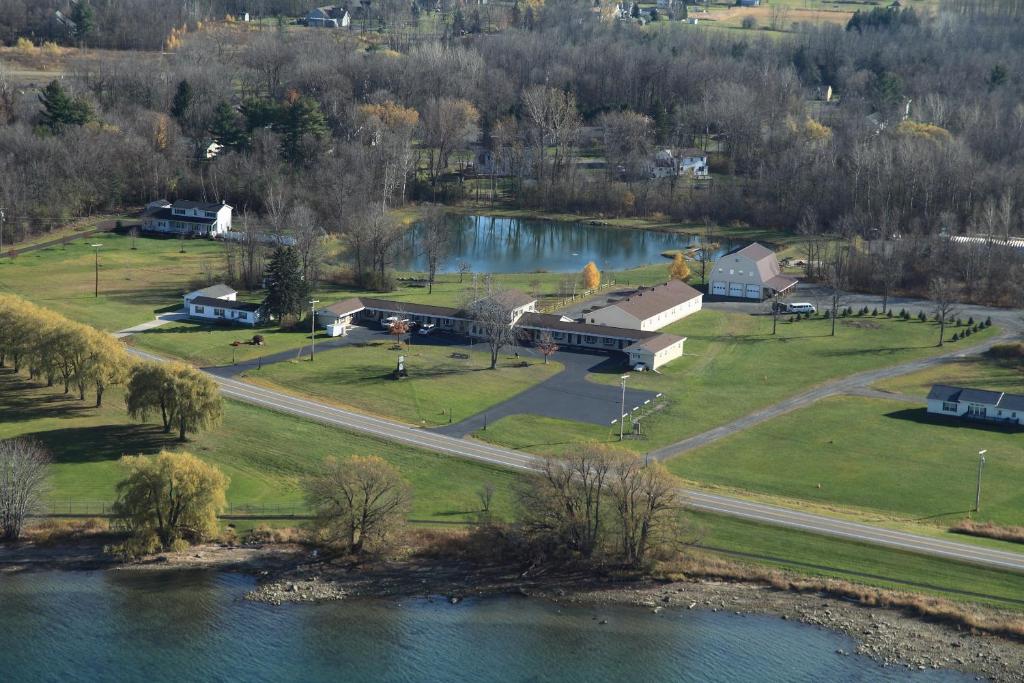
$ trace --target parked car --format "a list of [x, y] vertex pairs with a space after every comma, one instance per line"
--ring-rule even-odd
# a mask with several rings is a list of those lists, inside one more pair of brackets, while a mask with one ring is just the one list
[[419, 335], [428, 335], [435, 331], [437, 325], [433, 323], [426, 323], [421, 325], [418, 331]]
[[633, 366], [633, 371], [639, 372], [643, 372], [648, 370], [646, 363], [640, 362]]
[[788, 313], [811, 314], [816, 313], [816, 307], [810, 303], [802, 302], [797, 303], [783, 302], [773, 302], [772, 307], [773, 312]]
[[409, 319], [401, 318], [397, 316], [391, 316], [381, 320], [381, 327], [386, 330], [389, 329], [397, 323], [401, 322], [402, 323], [409, 324]]

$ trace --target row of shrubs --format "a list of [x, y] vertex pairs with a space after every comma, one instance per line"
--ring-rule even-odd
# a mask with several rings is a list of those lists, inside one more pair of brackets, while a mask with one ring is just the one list
[[[837, 312], [837, 317], [845, 318], [852, 317], [879, 317], [883, 315], [877, 308], [871, 309], [865, 306], [855, 311], [852, 307], [841, 308]], [[969, 317], [966, 322], [961, 318], [956, 318], [955, 323], [949, 320], [948, 325], [959, 327], [966, 327], [974, 332], [990, 327], [992, 323], [991, 316], [980, 322], [975, 322], [974, 317]], [[927, 322], [929, 318], [924, 311], [920, 311], [914, 316], [904, 308], [897, 315], [891, 308], [883, 316], [889, 319], [897, 318], [907, 321], [915, 318], [921, 322]], [[809, 319], [814, 315], [810, 313], [798, 314], [789, 317], [790, 322]], [[829, 319], [832, 313], [828, 308], [818, 314], [821, 319]], [[931, 320], [938, 321], [938, 315], [933, 315]]]

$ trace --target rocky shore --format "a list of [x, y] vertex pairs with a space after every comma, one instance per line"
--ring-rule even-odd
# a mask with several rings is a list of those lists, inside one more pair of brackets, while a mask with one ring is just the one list
[[482, 575], [472, 572], [453, 575], [444, 566], [432, 577], [423, 577], [418, 567], [410, 566], [408, 577], [380, 567], [336, 572], [322, 566], [310, 566], [278, 576], [267, 575], [246, 599], [273, 604], [319, 602], [366, 598], [441, 597], [456, 603], [467, 597], [518, 595], [568, 604], [605, 605], [634, 605], [649, 609], [654, 616], [667, 610], [696, 609], [770, 615], [844, 633], [858, 642], [854, 652], [839, 651], [840, 655], [864, 654], [884, 665], [914, 670], [952, 669], [1000, 683], [1024, 682], [1024, 644], [910, 616], [896, 610], [861, 606], [854, 602], [813, 594], [801, 594], [752, 583], [698, 580], [663, 583], [649, 582], [611, 583], [580, 577], [547, 577], [541, 581], [492, 572]]
[[886, 666], [897, 666], [913, 670], [952, 669], [1001, 683], [1024, 682], [1024, 643], [916, 617], [895, 609], [872, 607], [818, 593], [799, 593], [752, 582], [699, 579], [668, 582], [598, 577], [586, 572], [545, 573], [500, 564], [481, 566], [456, 559], [417, 557], [356, 565], [323, 561], [316, 552], [300, 545], [270, 544], [243, 547], [209, 544], [178, 553], [163, 553], [133, 564], [120, 564], [101, 554], [101, 543], [91, 542], [67, 546], [44, 547], [28, 545], [0, 548], [0, 573], [47, 569], [103, 569], [125, 571], [208, 569], [249, 573], [258, 577], [258, 584], [245, 598], [274, 605], [362, 599], [395, 599], [444, 596], [454, 604], [470, 597], [513, 595], [544, 599], [564, 604], [610, 605], [634, 605], [650, 610], [653, 619], [665, 611], [696, 609], [770, 615], [844, 633], [857, 641], [856, 653], [867, 655]]

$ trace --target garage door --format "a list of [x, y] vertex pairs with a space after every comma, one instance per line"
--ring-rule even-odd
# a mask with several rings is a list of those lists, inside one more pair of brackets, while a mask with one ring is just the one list
[[761, 287], [758, 285], [746, 285], [746, 298], [759, 299], [761, 298]]
[[712, 294], [717, 295], [726, 295], [727, 287], [725, 282], [712, 282]]
[[729, 288], [729, 295], [735, 297], [744, 297], [744, 285], [741, 283], [730, 283]]

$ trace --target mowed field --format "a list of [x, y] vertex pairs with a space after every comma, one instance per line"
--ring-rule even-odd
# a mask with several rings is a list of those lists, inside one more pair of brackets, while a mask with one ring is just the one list
[[[466, 353], [465, 347], [439, 346], [420, 344], [405, 345], [398, 351], [390, 340], [342, 347], [318, 353], [312, 363], [307, 358], [248, 370], [242, 375], [250, 382], [327, 401], [336, 404], [418, 425], [435, 426], [461, 420], [508, 399], [562, 370], [562, 365], [554, 361], [546, 364], [535, 358], [518, 360], [506, 353], [501, 354], [497, 369], [490, 370], [490, 354], [483, 350]], [[403, 356], [408, 374], [406, 378], [395, 380], [392, 375], [399, 356]], [[520, 362], [529, 362], [528, 367], [519, 367]], [[452, 356], [464, 353], [468, 358]]]
[[[966, 517], [1008, 525], [1024, 525], [1024, 432], [928, 415], [923, 404], [857, 397], [834, 397], [780, 417], [668, 461], [668, 468], [680, 477], [704, 486], [718, 486], [820, 505], [868, 510], [870, 516], [946, 527]], [[983, 503], [979, 513], [973, 513], [978, 450], [988, 449], [983, 479]]]
[[[642, 420], [644, 439], [626, 440], [625, 446], [644, 453], [726, 423], [825, 382], [859, 372], [894, 365], [958, 348], [955, 344], [937, 347], [937, 324], [869, 316], [838, 319], [836, 337], [830, 336], [831, 322], [820, 318], [791, 323], [781, 320], [776, 335], [771, 335], [772, 318], [706, 309], [666, 328], [666, 332], [687, 337], [684, 356], [660, 368], [658, 373], [632, 373], [626, 387], [633, 388], [663, 393], [662, 407]], [[498, 421], [477, 437], [512, 447], [544, 453], [560, 453], [572, 441], [617, 439], [619, 430], [557, 420], [537, 420], [531, 417], [515, 416]], [[591, 381], [617, 385], [620, 372], [590, 374]], [[994, 326], [957, 344], [964, 348], [997, 333]], [[949, 328], [946, 335], [951, 336], [956, 328]]]
[[53, 454], [54, 464], [49, 500], [58, 511], [71, 500], [72, 510], [80, 509], [77, 503], [111, 503], [115, 498], [115, 484], [124, 475], [116, 460], [123, 454], [155, 453], [163, 448], [188, 450], [222, 469], [232, 479], [227, 498], [234, 511], [251, 506], [273, 513], [280, 506], [287, 512], [304, 507], [300, 479], [314, 471], [327, 456], [378, 455], [395, 465], [414, 488], [413, 518], [441, 522], [470, 520], [481, 508], [475, 493], [489, 482], [495, 484], [494, 514], [504, 517], [511, 513], [513, 473], [483, 465], [400, 446], [227, 400], [223, 426], [195, 437], [184, 445], [155, 424], [136, 424], [127, 418], [120, 388], [109, 390], [102, 409], [62, 394], [59, 389], [38, 386], [6, 369], [0, 372], [0, 439], [28, 435], [40, 440]]

